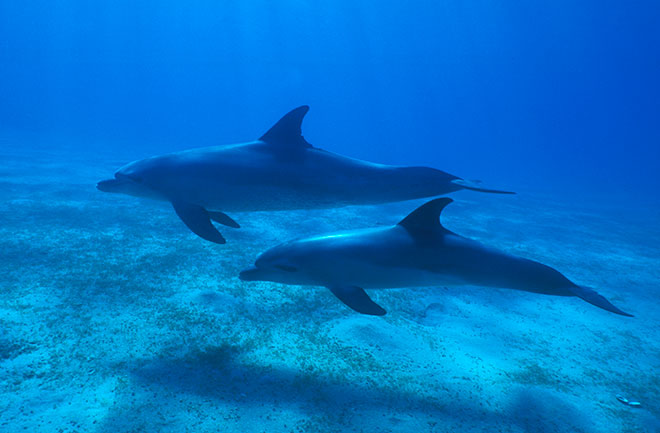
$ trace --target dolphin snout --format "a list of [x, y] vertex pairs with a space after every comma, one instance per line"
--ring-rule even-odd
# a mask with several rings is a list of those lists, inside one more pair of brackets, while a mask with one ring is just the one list
[[260, 281], [261, 279], [259, 274], [261, 273], [260, 269], [257, 269], [259, 268], [253, 266], [240, 272], [239, 277], [240, 280], [245, 281]]
[[109, 179], [98, 182], [96, 186], [98, 190], [105, 192], [117, 192], [121, 186], [124, 182], [119, 179]]

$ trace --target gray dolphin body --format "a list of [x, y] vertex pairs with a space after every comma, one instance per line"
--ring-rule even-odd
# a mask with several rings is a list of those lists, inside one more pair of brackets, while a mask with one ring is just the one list
[[271, 281], [285, 284], [326, 286], [344, 303], [357, 312], [372, 315], [385, 315], [385, 310], [371, 300], [363, 289], [412, 287], [437, 285], [446, 286], [468, 285], [507, 288], [556, 296], [576, 296], [598, 307], [617, 314], [629, 316], [592, 289], [576, 285], [555, 269], [534, 261], [517, 257], [488, 247], [447, 230], [441, 224], [439, 218], [444, 207], [453, 201], [448, 198], [439, 198], [422, 205], [395, 226], [346, 232], [296, 240], [279, 245], [265, 252], [256, 260], [255, 267], [241, 272], [240, 279], [247, 281]]
[[426, 167], [400, 167], [377, 164], [346, 157], [313, 147], [301, 136], [301, 123], [309, 107], [301, 106], [288, 113], [257, 141], [245, 143], [195, 149], [148, 158], [130, 163], [118, 170], [113, 179], [101, 181], [97, 186], [99, 190], [169, 201], [181, 219], [194, 233], [207, 240], [218, 243], [226, 242], [210, 220], [238, 229], [238, 224], [224, 212], [331, 208], [352, 205], [378, 204], [441, 195], [464, 189], [500, 193], [505, 191], [489, 190], [442, 171]]

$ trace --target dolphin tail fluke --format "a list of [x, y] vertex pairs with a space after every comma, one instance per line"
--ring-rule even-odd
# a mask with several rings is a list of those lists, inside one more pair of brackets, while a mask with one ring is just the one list
[[222, 244], [226, 243], [226, 241], [222, 235], [216, 229], [211, 222], [209, 213], [201, 206], [185, 202], [171, 202], [177, 214], [190, 230], [202, 238], [211, 242]]
[[578, 286], [568, 289], [578, 297], [591, 304], [608, 311], [617, 314], [624, 316], [630, 317], [634, 317], [634, 316], [621, 310], [608, 301], [605, 297], [601, 295], [592, 289], [585, 287]]
[[516, 194], [515, 192], [499, 190], [486, 188], [482, 187], [479, 181], [470, 181], [462, 179], [455, 179], [451, 181], [451, 182], [465, 189], [481, 192], [487, 193], [506, 194]]
[[362, 288], [354, 286], [334, 286], [329, 288], [332, 293], [347, 306], [357, 312], [363, 314], [379, 316], [385, 315], [386, 311], [372, 300], [371, 299]]

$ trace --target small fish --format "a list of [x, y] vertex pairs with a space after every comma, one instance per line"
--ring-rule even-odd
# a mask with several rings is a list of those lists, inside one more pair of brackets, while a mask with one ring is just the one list
[[637, 401], [631, 401], [619, 394], [616, 395], [617, 400], [626, 405], [632, 407], [641, 407], [641, 403]]

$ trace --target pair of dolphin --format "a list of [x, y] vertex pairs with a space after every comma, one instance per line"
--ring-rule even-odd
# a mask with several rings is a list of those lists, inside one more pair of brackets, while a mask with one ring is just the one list
[[[224, 212], [326, 208], [393, 202], [441, 195], [464, 189], [495, 193], [509, 192], [488, 189], [437, 169], [425, 167], [400, 167], [377, 164], [345, 157], [313, 147], [301, 136], [301, 122], [310, 107], [301, 106], [286, 114], [257, 141], [189, 150], [135, 161], [119, 169], [113, 179], [101, 181], [97, 186], [99, 190], [169, 201], [177, 214], [191, 231], [210, 242], [226, 243], [211, 221], [235, 228], [241, 227]], [[576, 285], [554, 269], [533, 261], [515, 257], [484, 246], [446, 230], [439, 222], [440, 211], [453, 200], [443, 198], [430, 201], [416, 210], [394, 227], [354, 231], [291, 241], [268, 250], [257, 259], [254, 268], [243, 271], [239, 278], [249, 281], [271, 281], [286, 284], [326, 286], [344, 303], [357, 312], [372, 315], [385, 315], [385, 310], [370, 299], [363, 288], [387, 288], [438, 285], [476, 285], [507, 288], [561, 296], [577, 296], [594, 305], [616, 314], [627, 315], [593, 290]]]

